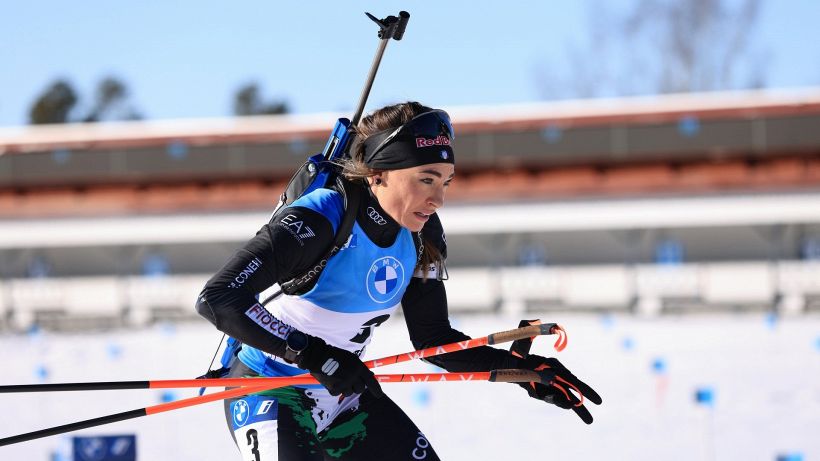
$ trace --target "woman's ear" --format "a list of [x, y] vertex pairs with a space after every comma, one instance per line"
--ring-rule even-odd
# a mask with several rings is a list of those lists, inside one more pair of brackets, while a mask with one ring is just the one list
[[386, 184], [386, 177], [388, 172], [387, 171], [383, 171], [378, 173], [371, 177], [371, 185], [374, 186], [382, 186]]

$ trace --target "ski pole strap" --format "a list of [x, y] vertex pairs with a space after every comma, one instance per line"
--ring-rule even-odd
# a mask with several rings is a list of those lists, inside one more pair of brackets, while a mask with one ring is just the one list
[[[573, 406], [580, 407], [584, 401], [584, 396], [578, 387], [559, 376], [555, 376], [555, 379], [548, 384], [562, 393], [568, 401], [573, 401], [566, 387], [573, 389], [579, 397], [578, 402]], [[525, 359], [528, 355], [535, 337], [515, 340], [511, 346], [510, 351], [514, 356]], [[567, 346], [567, 338], [565, 330], [557, 324], [552, 324], [555, 325], [551, 330], [559, 336], [555, 344], [555, 349], [560, 352]], [[519, 324], [519, 328], [527, 328], [542, 324], [538, 318], [534, 320], [522, 320]], [[535, 372], [542, 372], [550, 368], [546, 364], [536, 368]], [[529, 381], [529, 385], [534, 391], [537, 380]]]
[[556, 324], [554, 328], [553, 327], [553, 332], [558, 335], [558, 337], [553, 347], [559, 352], [563, 351], [566, 347], [568, 342], [566, 331], [561, 326]]

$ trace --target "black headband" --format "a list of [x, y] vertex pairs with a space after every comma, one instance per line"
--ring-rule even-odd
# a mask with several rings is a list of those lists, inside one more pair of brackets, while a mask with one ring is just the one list
[[384, 170], [401, 169], [435, 163], [447, 163], [454, 164], [454, 157], [451, 142], [454, 138], [454, 133], [447, 113], [442, 110], [434, 110], [420, 114], [398, 128], [375, 133], [363, 141], [364, 147], [364, 162], [366, 166], [375, 169]]

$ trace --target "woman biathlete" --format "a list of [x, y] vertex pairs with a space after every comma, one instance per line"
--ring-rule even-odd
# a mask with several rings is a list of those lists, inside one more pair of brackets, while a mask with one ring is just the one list
[[[401, 306], [413, 346], [418, 349], [470, 339], [450, 326], [443, 276], [447, 242], [436, 211], [444, 205], [445, 192], [454, 176], [453, 131], [447, 113], [412, 102], [387, 106], [363, 118], [356, 128], [358, 142], [352, 148], [352, 159], [344, 165], [344, 178], [364, 190], [351, 236], [344, 248], [329, 260], [313, 288], [301, 295], [281, 296], [265, 308], [256, 297], [272, 285], [303, 274], [326, 254], [344, 213], [343, 194], [333, 189], [318, 189], [298, 199], [277, 214], [208, 281], [197, 302], [198, 312], [242, 345], [230, 372], [231, 377], [313, 375], [321, 385], [290, 387], [226, 401], [224, 414], [244, 460], [439, 460], [430, 443], [406, 414], [383, 392], [373, 373], [360, 360], [374, 329], [387, 320]], [[598, 395], [554, 359], [531, 355], [525, 359], [487, 346], [428, 358], [430, 362], [452, 372], [520, 368], [533, 369], [554, 368], [590, 401], [601, 403]], [[574, 410], [587, 424], [593, 420], [576, 396], [559, 387], [528, 383], [522, 386], [534, 398]]]

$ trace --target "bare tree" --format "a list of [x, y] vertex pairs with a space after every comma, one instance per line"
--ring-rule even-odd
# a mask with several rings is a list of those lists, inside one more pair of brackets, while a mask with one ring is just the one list
[[537, 75], [541, 87], [550, 86], [551, 91], [541, 91], [545, 97], [550, 97], [550, 92], [560, 97], [586, 97], [683, 92], [690, 92], [763, 87], [766, 82], [765, 53], [753, 48], [751, 40], [763, 0], [743, 0], [732, 2], [725, 0], [636, 0], [626, 14], [621, 16], [606, 10], [606, 4], [599, 0], [589, 2], [591, 15], [591, 29], [587, 46], [571, 45], [568, 49], [568, 62], [571, 75], [563, 80], [557, 80], [554, 75], [543, 72]]
[[655, 55], [660, 68], [656, 70], [655, 90], [661, 93], [720, 90], [753, 85], [761, 86], [765, 81], [760, 68], [747, 69], [748, 75], [745, 82], [738, 82], [735, 75], [747, 55], [749, 40], [760, 9], [761, 0], [743, 0], [736, 9], [730, 9], [725, 0], [690, 0], [679, 2], [668, 0], [641, 0], [623, 23], [623, 33], [629, 39], [639, 38], [656, 41]]
[[125, 83], [116, 77], [109, 76], [101, 80], [98, 84], [96, 89], [94, 102], [88, 114], [84, 117], [83, 121], [88, 122], [95, 122], [107, 120], [133, 120], [142, 118], [137, 111], [128, 103], [129, 91]]

